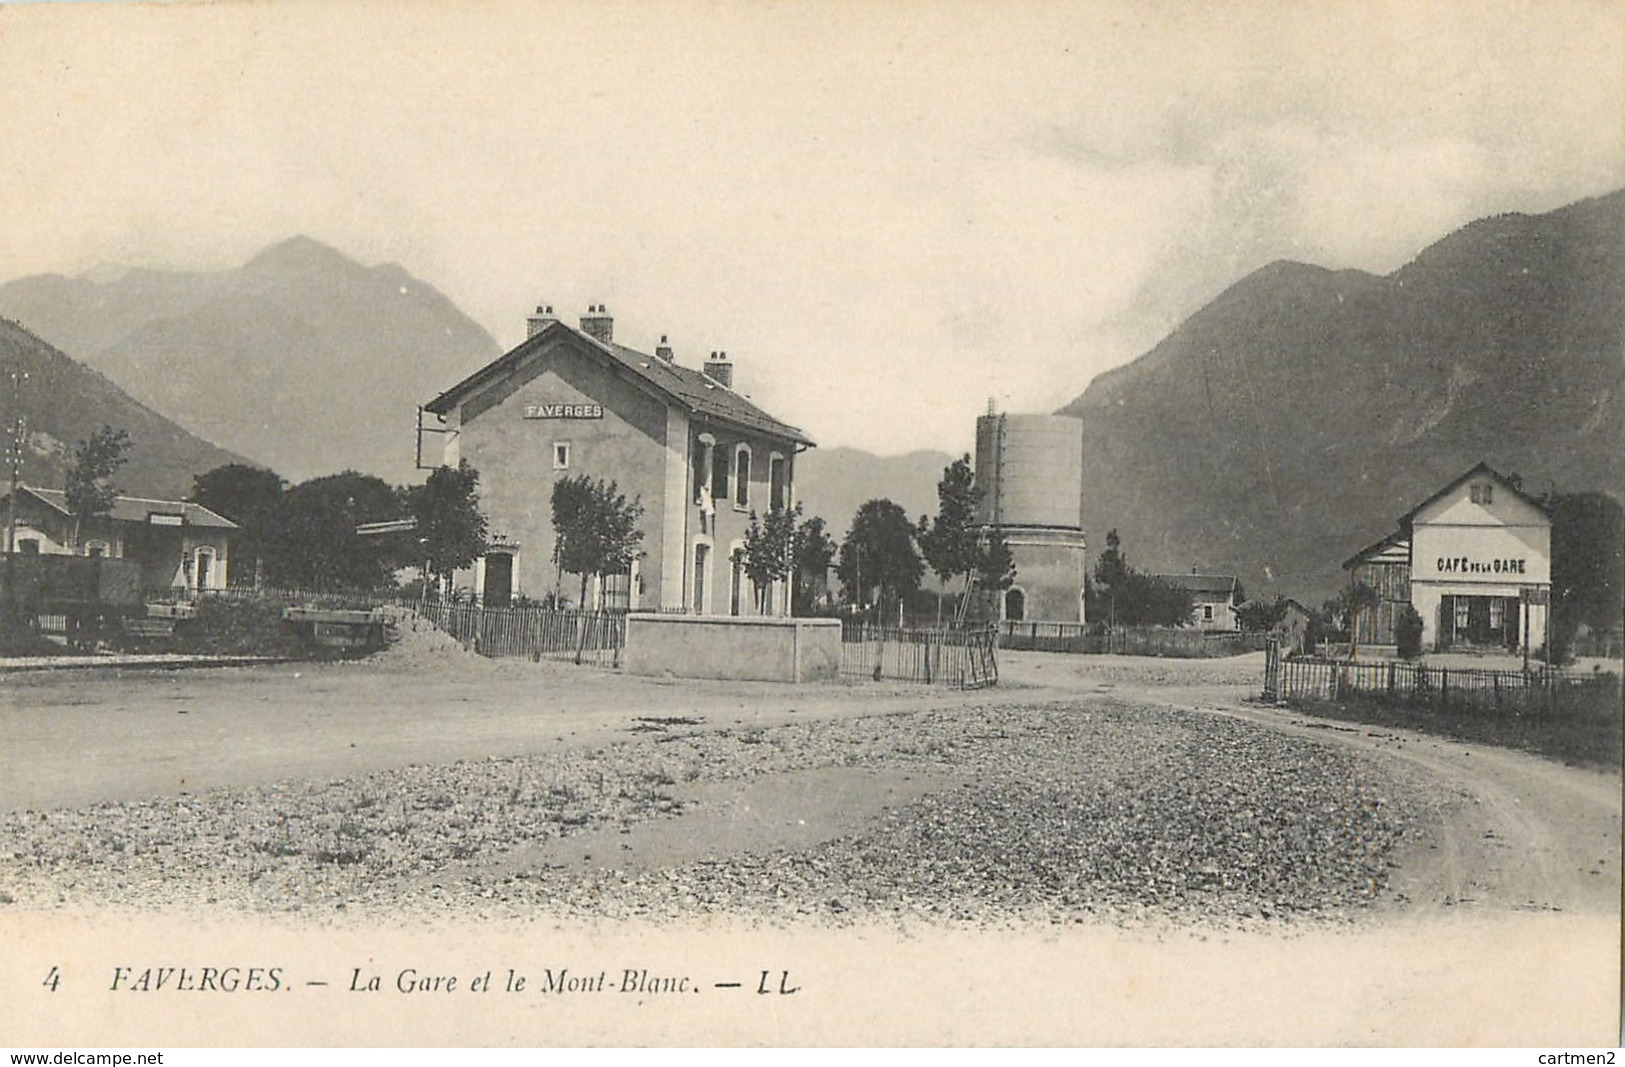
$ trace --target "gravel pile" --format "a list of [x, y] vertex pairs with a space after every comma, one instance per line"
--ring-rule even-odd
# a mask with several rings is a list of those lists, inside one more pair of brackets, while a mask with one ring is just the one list
[[[1307, 917], [1342, 920], [1381, 892], [1388, 853], [1412, 818], [1406, 791], [1337, 750], [1223, 717], [1123, 704], [1090, 706], [1009, 706], [801, 723], [769, 729], [703, 731], [678, 720], [603, 749], [383, 772], [325, 784], [293, 783], [67, 811], [10, 813], [0, 818], [0, 901], [30, 906], [201, 907], [266, 911], [422, 913], [427, 917], [685, 917], [709, 911], [776, 920], [922, 919], [930, 922], [1193, 921], [1232, 926]], [[491, 862], [560, 836], [682, 818], [686, 786], [826, 767], [916, 768], [962, 782], [883, 813], [862, 832], [801, 849], [737, 855], [650, 870], [519, 868], [498, 877]]]

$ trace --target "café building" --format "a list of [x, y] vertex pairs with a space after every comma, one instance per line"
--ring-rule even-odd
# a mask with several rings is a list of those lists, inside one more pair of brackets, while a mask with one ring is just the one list
[[1438, 651], [1466, 648], [1538, 649], [1546, 640], [1551, 586], [1551, 519], [1540, 506], [1487, 464], [1481, 463], [1436, 492], [1399, 519], [1396, 530], [1342, 563], [1353, 581], [1375, 589], [1378, 603], [1362, 610], [1356, 620], [1356, 639], [1363, 644], [1395, 644], [1395, 625], [1406, 604], [1416, 609], [1423, 622], [1423, 647]]

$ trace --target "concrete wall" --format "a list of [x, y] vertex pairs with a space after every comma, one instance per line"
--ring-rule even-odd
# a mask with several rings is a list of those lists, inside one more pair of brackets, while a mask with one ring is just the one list
[[631, 674], [717, 679], [792, 682], [833, 681], [839, 678], [841, 655], [841, 625], [837, 619], [741, 618], [634, 613], [628, 616], [624, 669]]

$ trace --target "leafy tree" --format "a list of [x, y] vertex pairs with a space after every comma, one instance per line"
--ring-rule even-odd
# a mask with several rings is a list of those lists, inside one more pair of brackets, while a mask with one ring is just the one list
[[111, 484], [111, 479], [127, 460], [130, 441], [127, 431], [105, 425], [74, 446], [72, 462], [65, 475], [65, 492], [67, 509], [73, 520], [69, 548], [78, 549], [85, 520], [109, 513], [120, 490]]
[[478, 494], [479, 472], [463, 459], [456, 469], [442, 465], [431, 472], [423, 485], [410, 488], [406, 493], [408, 508], [417, 521], [416, 533], [420, 554], [429, 574], [436, 576], [444, 586], [457, 570], [471, 565], [487, 549], [487, 519], [480, 511]]
[[1014, 584], [1017, 573], [1012, 554], [1002, 531], [996, 527], [989, 527], [979, 539], [974, 571], [976, 588], [988, 591], [1004, 591]]
[[403, 563], [399, 548], [381, 539], [360, 537], [356, 532], [357, 525], [398, 518], [403, 506], [398, 492], [378, 477], [347, 471], [308, 480], [287, 490], [270, 524], [264, 554], [266, 578], [275, 584], [297, 588], [325, 589], [372, 589], [389, 585], [394, 570]]
[[584, 474], [556, 481], [551, 498], [555, 542], [553, 560], [560, 573], [569, 572], [580, 576], [580, 602], [585, 605], [589, 578], [628, 571], [633, 560], [641, 557], [642, 532], [638, 525], [644, 511], [640, 498], [628, 501], [615, 482], [596, 481]]
[[[975, 590], [998, 590], [1008, 588], [1016, 578], [1013, 558], [1001, 531], [978, 522], [977, 517], [982, 491], [975, 483], [970, 457], [966, 455], [946, 467], [937, 487], [939, 507], [935, 518], [920, 518], [915, 535], [922, 556], [945, 588], [962, 576], [966, 584], [958, 606], [961, 616]], [[936, 599], [939, 626], [941, 621], [942, 597]]]
[[1259, 600], [1244, 602], [1236, 610], [1237, 623], [1243, 631], [1265, 632], [1270, 630], [1285, 618], [1288, 608], [1288, 601], [1278, 596], [1269, 601]]
[[773, 583], [789, 578], [794, 565], [793, 551], [797, 521], [802, 511], [798, 503], [793, 509], [773, 508], [764, 520], [759, 520], [757, 514], [752, 510], [744, 544], [744, 568], [754, 587], [758, 614], [768, 613], [768, 599]]
[[1587, 492], [1575, 494], [1551, 494], [1542, 501], [1552, 518], [1551, 542], [1552, 626], [1554, 647], [1568, 649], [1581, 625], [1597, 630], [1617, 629], [1625, 617], [1625, 508], [1605, 493]]
[[231, 576], [250, 575], [257, 586], [261, 577], [263, 554], [287, 487], [283, 479], [272, 470], [236, 463], [221, 466], [194, 478], [193, 489], [189, 499], [229, 519], [242, 529], [233, 542], [233, 555], [254, 561], [252, 569], [233, 568]]
[[902, 507], [887, 499], [873, 499], [860, 506], [839, 552], [838, 573], [849, 600], [868, 603], [872, 592], [879, 617], [887, 617], [890, 605], [901, 605], [904, 596], [918, 588], [925, 569], [914, 543], [915, 527]]
[[814, 608], [813, 600], [827, 578], [828, 569], [836, 556], [839, 547], [827, 533], [825, 520], [817, 515], [799, 524], [795, 530], [792, 549], [793, 568], [792, 612], [799, 615], [808, 613]]
[[1376, 589], [1364, 582], [1352, 581], [1325, 605], [1325, 609], [1347, 636], [1350, 643], [1350, 658], [1357, 657], [1357, 622], [1361, 614], [1375, 608], [1380, 602], [1380, 596]]
[[968, 454], [946, 466], [937, 486], [938, 513], [933, 520], [923, 517], [918, 522], [916, 537], [921, 557], [946, 587], [956, 577], [969, 574], [976, 566], [978, 551], [978, 527], [976, 513], [981, 493], [974, 483], [974, 476]]
[[1152, 575], [1140, 572], [1129, 565], [1117, 531], [1108, 531], [1105, 548], [1098, 559], [1091, 581], [1086, 588], [1086, 614], [1113, 626], [1183, 626], [1190, 622], [1192, 599], [1189, 593]]

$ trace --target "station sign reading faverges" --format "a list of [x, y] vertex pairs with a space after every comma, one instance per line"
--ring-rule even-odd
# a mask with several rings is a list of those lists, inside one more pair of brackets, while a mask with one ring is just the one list
[[603, 415], [603, 406], [599, 404], [526, 404], [523, 409], [523, 418], [548, 420], [563, 419], [601, 419]]

